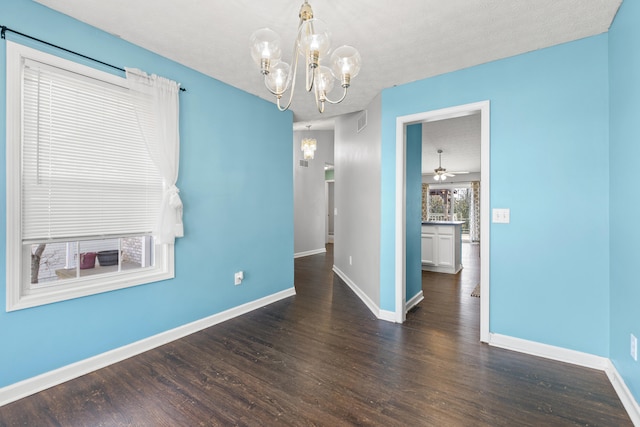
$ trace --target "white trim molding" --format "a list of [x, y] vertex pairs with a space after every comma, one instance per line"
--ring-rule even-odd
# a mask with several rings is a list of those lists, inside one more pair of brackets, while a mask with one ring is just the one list
[[558, 361], [589, 368], [604, 371], [632, 421], [635, 426], [640, 426], [640, 406], [627, 386], [610, 359], [603, 357], [577, 351], [503, 335], [490, 333], [489, 345], [505, 349]]
[[422, 301], [424, 300], [424, 295], [422, 290], [420, 290], [417, 294], [408, 301], [406, 303], [405, 311], [407, 312]]
[[640, 406], [629, 389], [613, 363], [609, 360], [607, 360], [607, 367], [605, 371], [613, 387], [621, 401], [625, 409], [633, 422], [634, 426], [640, 426]]
[[326, 248], [321, 248], [313, 250], [305, 251], [297, 253], [294, 254], [294, 259], [297, 258], [309, 256], [319, 254], [326, 253]]
[[395, 210], [395, 302], [396, 322], [403, 323], [406, 317], [405, 307], [406, 293], [406, 252], [405, 248], [406, 224], [406, 125], [417, 123], [423, 123], [459, 117], [477, 113], [481, 113], [481, 193], [480, 197], [481, 215], [481, 232], [480, 251], [481, 265], [480, 338], [481, 342], [489, 342], [490, 276], [490, 157], [490, 100], [472, 103], [396, 117], [396, 143]]
[[379, 320], [383, 320], [388, 322], [392, 322], [392, 323], [396, 322], [396, 317], [395, 312], [386, 310], [379, 309], [378, 315], [377, 316]]
[[395, 312], [380, 309], [376, 303], [364, 292], [343, 272], [336, 266], [334, 264], [333, 270], [347, 285], [362, 301], [373, 314], [378, 319], [396, 323], [396, 317]]
[[287, 289], [187, 324], [89, 358], [19, 382], [0, 389], [0, 407], [4, 405], [73, 379], [121, 361], [207, 328], [263, 307], [296, 294], [295, 287]]
[[491, 333], [489, 343], [492, 346], [540, 357], [594, 369], [603, 370], [608, 366], [608, 359], [604, 357], [594, 355], [578, 351], [527, 340], [499, 334]]

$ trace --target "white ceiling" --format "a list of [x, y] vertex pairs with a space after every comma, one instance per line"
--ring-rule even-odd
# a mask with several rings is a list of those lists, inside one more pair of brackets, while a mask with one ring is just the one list
[[[334, 47], [346, 44], [354, 45], [361, 53], [363, 64], [360, 74], [354, 79], [346, 100], [341, 104], [328, 106], [324, 115], [318, 114], [312, 96], [300, 90], [295, 96], [292, 108], [295, 122], [316, 120], [364, 109], [382, 89], [491, 61], [605, 32], [609, 27], [622, 0], [366, 0], [310, 0], [316, 17], [324, 20], [332, 31]], [[254, 30], [267, 26], [281, 34], [285, 46], [292, 45], [298, 22], [298, 12], [303, 0], [230, 0], [35, 0], [40, 3], [248, 92], [272, 101], [263, 84], [261, 76], [249, 55], [249, 38]], [[291, 53], [284, 50], [282, 58], [290, 63]], [[85, 52], [91, 56], [99, 58], [99, 52]], [[188, 88], [190, 83], [184, 80], [183, 85]]]
[[472, 173], [480, 172], [481, 130], [480, 113], [462, 117], [423, 123], [422, 150], [422, 173], [433, 175], [434, 169], [439, 166], [438, 149], [442, 149], [442, 167], [453, 173], [460, 171], [464, 171]]

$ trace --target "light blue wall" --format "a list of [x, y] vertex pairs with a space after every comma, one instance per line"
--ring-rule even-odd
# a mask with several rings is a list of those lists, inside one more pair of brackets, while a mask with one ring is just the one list
[[490, 331], [497, 333], [603, 356], [609, 355], [609, 311], [608, 114], [608, 36], [604, 34], [384, 90], [382, 94], [382, 139], [381, 308], [392, 311], [394, 306], [395, 117], [486, 100], [491, 101], [491, 207], [511, 208], [511, 224], [492, 224], [490, 250], [491, 296]]
[[422, 124], [407, 125], [406, 136], [406, 236], [405, 240], [406, 246], [406, 300], [409, 300], [418, 294], [422, 289], [421, 250], [422, 193]]
[[[5, 285], [0, 291], [0, 387], [4, 386], [130, 343], [283, 290], [293, 286], [293, 243], [292, 114], [278, 112], [274, 105], [27, 0], [3, 1], [0, 24], [119, 66], [136, 67], [181, 82], [188, 91], [181, 94], [181, 153], [179, 186], [184, 204], [185, 237], [176, 242], [176, 279], [9, 313], [5, 312]], [[0, 257], [5, 258], [6, 217], [5, 168], [5, 43], [0, 41], [0, 169], [0, 194], [2, 218], [0, 225]], [[233, 286], [233, 272], [244, 269], [245, 278], [241, 287]], [[5, 282], [5, 263], [0, 268], [0, 281]], [[19, 42], [19, 38], [7, 33], [8, 38]]]
[[640, 160], [640, 85], [640, 4], [636, 1], [625, 1], [618, 12], [609, 34], [610, 74], [611, 105], [610, 112], [610, 183], [611, 249], [610, 253], [611, 273], [611, 322], [610, 357], [637, 401], [640, 401], [640, 364], [630, 357], [630, 333], [640, 338], [640, 281], [637, 268], [640, 252], [638, 245], [640, 238], [640, 230], [637, 219], [640, 208], [640, 189], [637, 178]]

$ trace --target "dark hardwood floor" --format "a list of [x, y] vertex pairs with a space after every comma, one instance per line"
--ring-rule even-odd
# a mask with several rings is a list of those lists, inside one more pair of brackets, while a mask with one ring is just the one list
[[377, 320], [343, 282], [332, 273], [332, 248], [329, 244], [327, 255], [311, 256], [295, 260], [295, 280], [297, 295], [0, 408], [0, 426], [182, 426], [237, 425], [260, 426], [282, 425], [464, 426], [632, 426], [605, 373], [495, 348], [479, 343], [479, 299], [469, 296], [479, 278], [472, 246], [466, 246], [465, 270], [456, 276], [423, 272], [424, 301], [408, 315], [407, 323], [399, 325]]

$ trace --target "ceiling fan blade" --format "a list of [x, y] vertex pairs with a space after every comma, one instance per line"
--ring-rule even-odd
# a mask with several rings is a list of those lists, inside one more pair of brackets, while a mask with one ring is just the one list
[[[452, 172], [445, 172], [444, 174], [448, 176], [462, 175], [469, 174], [471, 173], [468, 171], [454, 171]], [[421, 175], [423, 175], [432, 176], [436, 174], [433, 172], [426, 172]]]

